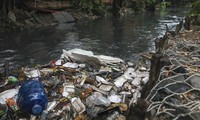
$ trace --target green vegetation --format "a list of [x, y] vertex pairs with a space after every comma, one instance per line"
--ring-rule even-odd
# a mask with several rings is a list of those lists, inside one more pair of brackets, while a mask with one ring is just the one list
[[158, 0], [136, 0], [136, 5], [133, 9], [136, 11], [140, 11], [149, 10], [155, 10], [156, 1]]
[[133, 9], [136, 11], [142, 11], [147, 10], [154, 11], [157, 4], [159, 3], [158, 0], [136, 0], [135, 3], [135, 5]]
[[83, 9], [85, 11], [90, 12], [94, 13], [92, 12], [102, 15], [106, 12], [106, 8], [104, 4], [99, 0], [73, 0], [73, 4], [77, 7]]
[[194, 20], [194, 24], [199, 25], [200, 25], [200, 0], [196, 0], [196, 1], [192, 3], [192, 7], [190, 12], [190, 16], [193, 18], [196, 18]]
[[171, 5], [171, 2], [162, 2], [158, 5], [160, 5], [160, 7], [167, 7]]
[[158, 1], [156, 0], [144, 0], [145, 8], [147, 10], [151, 10], [152, 11], [153, 10], [154, 12], [155, 8], [156, 4], [157, 6]]
[[134, 3], [133, 9], [136, 11], [144, 11], [145, 9], [145, 7], [144, 0], [136, 0]]
[[[117, 11], [118, 13], [120, 9], [124, 7], [126, 7], [127, 2], [132, 4], [132, 9], [136, 11], [141, 11], [148, 10], [153, 11], [155, 10], [155, 6], [158, 4], [158, 0], [137, 0], [133, 1], [127, 0], [122, 1], [118, 0], [114, 0], [113, 3], [114, 8], [113, 8], [114, 10], [113, 11], [115, 12]], [[100, 1], [102, 0], [71, 0], [75, 7], [76, 6], [77, 8], [81, 8], [81, 9], [90, 13], [93, 13], [102, 15], [106, 13], [107, 9], [106, 10], [106, 5], [105, 5]], [[118, 9], [115, 11], [115, 6]]]
[[192, 9], [190, 13], [193, 15], [197, 15], [200, 14], [200, 0], [196, 0], [192, 5]]

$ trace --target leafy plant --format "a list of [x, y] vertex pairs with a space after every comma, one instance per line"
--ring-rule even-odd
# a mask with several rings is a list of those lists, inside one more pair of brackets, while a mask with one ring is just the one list
[[200, 14], [200, 0], [195, 1], [192, 5], [191, 15], [192, 14]]
[[106, 12], [105, 5], [99, 0], [74, 0], [73, 3], [75, 6], [79, 7], [84, 10], [88, 12], [95, 12], [99, 14], [104, 14]]
[[150, 10], [155, 10], [155, 7], [158, 1], [156, 0], [146, 0], [144, 1], [145, 5], [145, 9]]
[[134, 9], [137, 11], [142, 11], [146, 9], [147, 10], [155, 10], [155, 6], [158, 4], [158, 0], [136, 0], [135, 3], [136, 5]]

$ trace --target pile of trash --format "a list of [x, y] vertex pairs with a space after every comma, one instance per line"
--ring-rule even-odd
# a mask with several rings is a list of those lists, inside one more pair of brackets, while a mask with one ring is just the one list
[[59, 60], [52, 60], [49, 64], [43, 65], [38, 65], [34, 68], [24, 67], [19, 69], [16, 74], [9, 75], [5, 69], [6, 76], [1, 77], [1, 81], [0, 89], [1, 87], [0, 99], [0, 115], [1, 119], [9, 120], [18, 119], [24, 120], [29, 119], [38, 119], [42, 120], [53, 119], [70, 120], [68, 119], [81, 120], [99, 119], [114, 120], [126, 120], [126, 114], [131, 104], [135, 104], [140, 97], [142, 87], [148, 82], [149, 76], [148, 68], [144, 65], [136, 65], [131, 62], [124, 62], [122, 59], [114, 57], [102, 55], [94, 55], [93, 52], [79, 49], [73, 49], [68, 51], [64, 50]]
[[170, 66], [164, 66], [161, 71], [159, 78], [156, 85], [155, 85], [146, 99], [150, 102], [150, 104], [147, 110], [150, 114], [158, 119], [179, 120], [199, 120], [200, 116], [200, 54], [199, 39], [200, 31], [195, 32], [184, 32], [177, 36], [168, 40], [168, 44], [164, 54], [168, 56], [171, 64]]

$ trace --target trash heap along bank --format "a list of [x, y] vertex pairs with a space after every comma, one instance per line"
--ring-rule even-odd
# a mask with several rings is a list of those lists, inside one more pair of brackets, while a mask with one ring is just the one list
[[61, 119], [66, 120], [73, 119], [77, 120], [94, 119], [99, 119], [116, 120], [114, 119], [124, 120], [129, 107], [137, 102], [141, 95], [142, 86], [148, 81], [149, 73], [145, 66], [136, 66], [130, 62], [125, 63], [122, 59], [103, 55], [94, 55], [93, 52], [79, 49], [73, 49], [68, 51], [64, 50], [60, 60], [52, 60], [48, 65], [39, 65], [34, 68], [25, 67], [16, 72], [11, 75], [8, 72], [6, 67], [5, 70], [5, 74], [1, 81], [1, 86], [2, 91], [0, 94], [0, 111], [1, 119], [39, 119], [43, 120], [50, 119]]

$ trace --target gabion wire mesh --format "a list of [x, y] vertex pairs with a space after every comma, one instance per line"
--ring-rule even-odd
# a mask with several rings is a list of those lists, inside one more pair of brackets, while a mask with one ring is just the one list
[[159, 77], [156, 84], [152, 89], [150, 93], [146, 99], [150, 101], [150, 105], [147, 110], [152, 115], [156, 116], [159, 119], [164, 119], [184, 120], [182, 119], [189, 120], [200, 120], [200, 50], [198, 42], [199, 39], [194, 39], [188, 40], [181, 37], [176, 37], [168, 41], [168, 46], [167, 46], [164, 54], [168, 56], [170, 60], [171, 64], [170, 66], [164, 66], [161, 70]]

